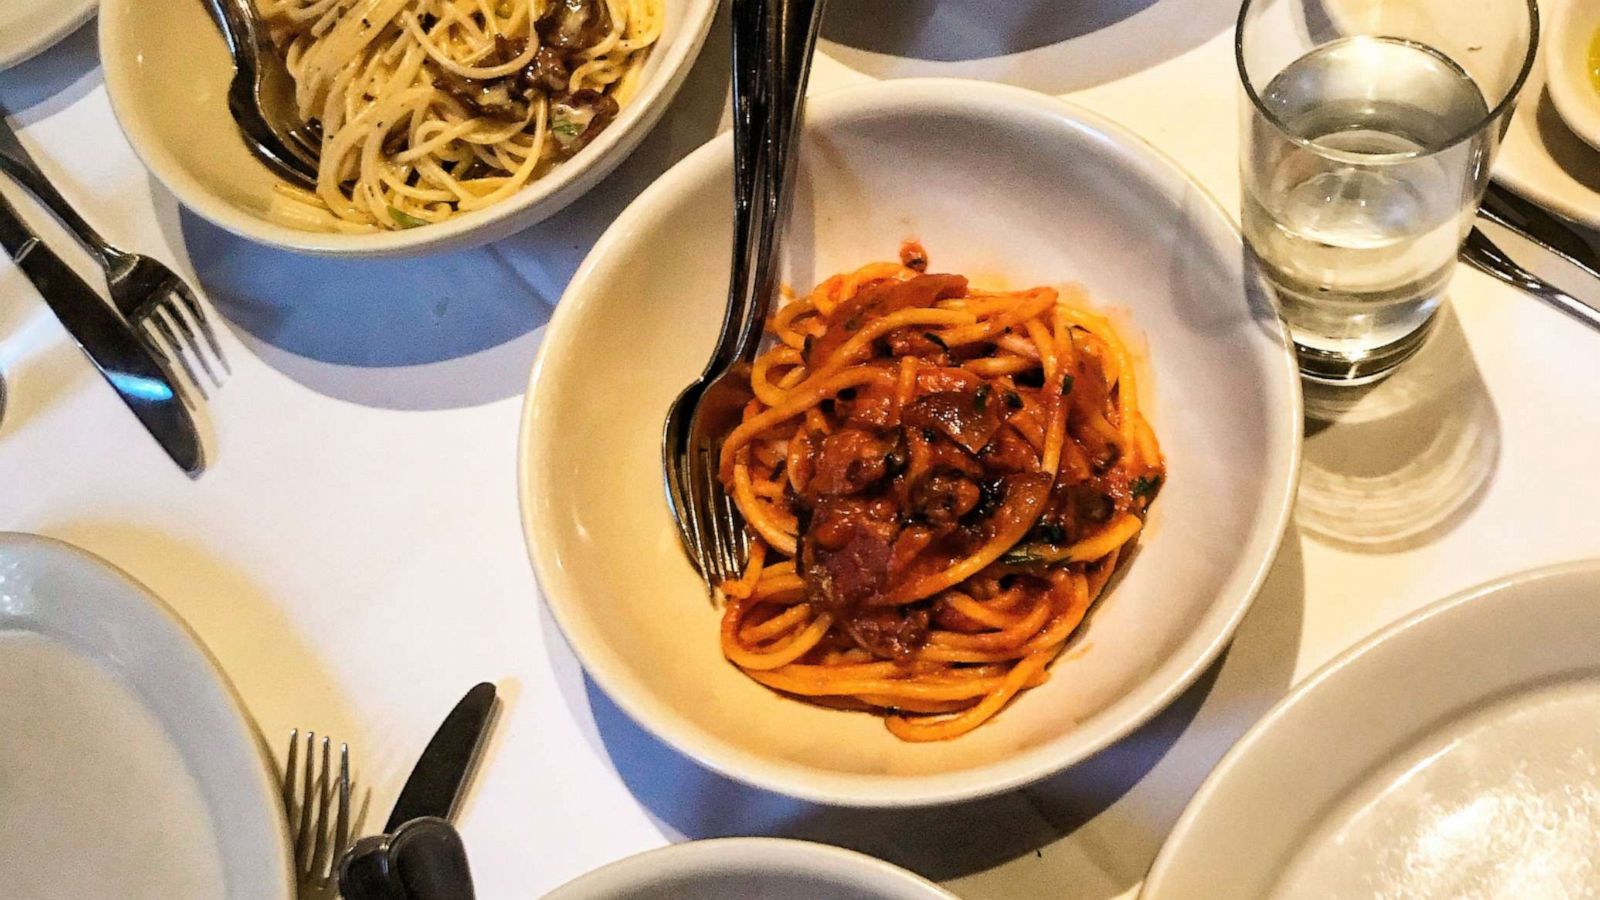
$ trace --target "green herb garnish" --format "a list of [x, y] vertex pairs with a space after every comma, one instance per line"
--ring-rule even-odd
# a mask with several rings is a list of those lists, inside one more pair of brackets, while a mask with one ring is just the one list
[[985, 410], [990, 392], [990, 386], [987, 384], [982, 384], [976, 389], [973, 400], [975, 408], [980, 412]]
[[1028, 544], [1015, 547], [1000, 557], [998, 561], [1001, 565], [1020, 566], [1031, 566], [1050, 563], [1051, 560], [1040, 554], [1040, 546]]
[[1139, 499], [1145, 499], [1152, 498], [1161, 486], [1163, 480], [1160, 475], [1154, 476], [1139, 476], [1131, 483], [1130, 490], [1132, 497]]
[[582, 132], [582, 127], [576, 122], [566, 119], [558, 119], [551, 124], [550, 130], [557, 135], [567, 139], [576, 139]]
[[409, 214], [395, 207], [389, 206], [389, 212], [391, 217], [400, 227], [408, 229], [423, 226], [430, 224], [428, 221]]
[[1023, 401], [1019, 394], [1013, 390], [1008, 390], [1004, 396], [1007, 406], [1014, 410], [1021, 409], [1024, 405]]
[[1063, 396], [1069, 395], [1074, 387], [1075, 381], [1074, 376], [1068, 374], [1063, 376], [1063, 379], [1061, 392]]

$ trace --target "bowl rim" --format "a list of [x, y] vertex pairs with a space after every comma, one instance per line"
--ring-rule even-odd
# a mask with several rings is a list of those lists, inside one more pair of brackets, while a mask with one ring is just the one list
[[1234, 777], [1233, 773], [1284, 719], [1315, 693], [1347, 671], [1390, 651], [1402, 640], [1441, 621], [1449, 621], [1462, 614], [1462, 610], [1505, 593], [1523, 590], [1541, 583], [1572, 578], [1600, 580], [1600, 559], [1575, 559], [1511, 573], [1463, 589], [1426, 604], [1360, 639], [1311, 672], [1249, 727], [1207, 774], [1166, 836], [1139, 889], [1139, 898], [1151, 898], [1177, 864], [1181, 846], [1191, 839], [1212, 801]]
[[[1036, 782], [1098, 753], [1148, 721], [1197, 680], [1226, 647], [1270, 572], [1290, 520], [1301, 461], [1303, 406], [1298, 366], [1286, 325], [1276, 316], [1270, 321], [1278, 343], [1277, 361], [1287, 396], [1280, 412], [1266, 414], [1269, 426], [1278, 415], [1279, 444], [1268, 451], [1278, 461], [1279, 481], [1264, 491], [1263, 511], [1248, 539], [1260, 557], [1235, 566], [1229, 580], [1239, 586], [1232, 607], [1203, 644], [1168, 682], [1101, 724], [1092, 738], [1063, 753], [1059, 745], [1076, 732], [1069, 731], [1025, 753], [961, 771], [919, 775], [874, 775], [815, 771], [799, 763], [773, 761], [712, 736], [660, 705], [634, 697], [624, 666], [573, 641], [574, 625], [558, 592], [576, 593], [552, 550], [553, 541], [541, 541], [529, 476], [541, 416], [543, 372], [567, 344], [567, 332], [596, 294], [586, 288], [603, 258], [609, 258], [664, 195], [719, 164], [717, 157], [732, 141], [726, 131], [686, 157], [640, 194], [600, 237], [571, 280], [546, 329], [533, 366], [523, 406], [517, 456], [519, 503], [524, 536], [543, 600], [581, 664], [613, 701], [646, 731], [700, 765], [743, 784], [800, 799], [838, 806], [870, 808], [922, 807], [983, 798]], [[809, 106], [808, 121], [816, 124], [921, 104], [985, 102], [986, 107], [1022, 115], [1042, 115], [1088, 129], [1121, 146], [1134, 166], [1187, 186], [1243, 246], [1238, 225], [1216, 199], [1171, 158], [1125, 128], [1068, 101], [1019, 87], [954, 78], [909, 78], [863, 84], [822, 93]], [[1247, 264], [1244, 279], [1257, 285], [1263, 297], [1273, 297], [1260, 271]], [[1114, 712], [1125, 697], [1095, 715]]]
[[655, 75], [644, 82], [610, 127], [572, 158], [503, 201], [420, 228], [362, 234], [308, 231], [270, 222], [221, 199], [190, 174], [129, 99], [135, 93], [122, 22], [147, 0], [100, 0], [98, 36], [106, 92], [116, 121], [142, 165], [185, 207], [228, 232], [257, 243], [312, 255], [366, 257], [398, 256], [485, 243], [527, 228], [565, 208], [612, 172], [658, 123], [699, 57], [720, 5], [716, 0], [683, 0], [682, 34], [665, 46]]
[[672, 875], [713, 871], [718, 863], [738, 863], [752, 857], [770, 869], [851, 878], [857, 887], [873, 889], [897, 888], [905, 894], [915, 893], [929, 900], [956, 900], [955, 896], [923, 876], [873, 856], [834, 845], [787, 838], [757, 836], [717, 838], [676, 843], [630, 855], [583, 874], [554, 889], [546, 900], [581, 900], [596, 891], [636, 890], [647, 886], [649, 880]]

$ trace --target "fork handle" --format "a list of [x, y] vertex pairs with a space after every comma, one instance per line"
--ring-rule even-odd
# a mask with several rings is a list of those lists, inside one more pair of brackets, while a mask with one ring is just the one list
[[728, 302], [717, 342], [702, 376], [707, 381], [723, 371], [735, 360], [749, 304], [752, 264], [762, 228], [758, 203], [759, 178], [769, 137], [768, 94], [764, 72], [768, 66], [768, 54], [763, 37], [767, 25], [766, 0], [732, 0], [732, 37], [733, 173], [734, 215]]
[[0, 168], [48, 209], [78, 240], [103, 267], [109, 267], [113, 257], [121, 253], [101, 236], [71, 205], [54, 187], [25, 148], [7, 119], [4, 108], [0, 106]]
[[777, 236], [782, 227], [792, 198], [798, 139], [813, 53], [826, 0], [767, 0], [769, 21], [767, 50], [772, 60], [767, 129], [770, 134], [761, 185], [759, 227], [749, 288], [748, 312], [734, 353], [734, 360], [747, 364], [754, 360], [777, 290]]

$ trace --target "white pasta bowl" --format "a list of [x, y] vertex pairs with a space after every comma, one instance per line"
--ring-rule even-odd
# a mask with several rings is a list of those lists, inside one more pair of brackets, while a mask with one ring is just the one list
[[321, 255], [360, 256], [405, 255], [481, 244], [515, 233], [559, 211], [600, 181], [631, 152], [659, 118], [694, 63], [716, 12], [716, 0], [668, 0], [663, 33], [649, 56], [639, 88], [611, 125], [575, 156], [501, 202], [425, 227], [366, 234], [314, 232], [277, 223], [267, 215], [279, 178], [249, 152], [228, 111], [227, 89], [234, 70], [220, 34], [199, 0], [103, 0], [100, 13], [99, 38], [107, 92], [117, 118], [132, 147], [150, 171], [184, 205], [223, 229], [260, 243]]
[[800, 289], [869, 261], [893, 257], [903, 239], [920, 238], [936, 271], [967, 274], [977, 286], [1012, 288], [1076, 281], [1115, 316], [1141, 359], [1141, 403], [1164, 447], [1169, 474], [1136, 554], [1052, 669], [1052, 677], [970, 734], [943, 743], [903, 744], [876, 717], [788, 700], [753, 682], [721, 657], [719, 615], [681, 549], [664, 497], [660, 452], [663, 418], [676, 393], [700, 372], [722, 317], [730, 233], [731, 145], [724, 135], [674, 167], [620, 216], [576, 274], [548, 328], [527, 397], [518, 463], [524, 526], [539, 583], [556, 620], [591, 676], [631, 717], [677, 750], [728, 776], [773, 791], [826, 803], [866, 806], [918, 806], [987, 795], [1039, 779], [1094, 754], [1148, 719], [1200, 675], [1227, 643], [1274, 559], [1291, 507], [1302, 429], [1297, 369], [1276, 310], [1250, 269], [1232, 219], [1173, 164], [1123, 129], [1067, 103], [1017, 88], [949, 80], [901, 80], [826, 94], [811, 103], [803, 140], [794, 215], [785, 244], [783, 278]]

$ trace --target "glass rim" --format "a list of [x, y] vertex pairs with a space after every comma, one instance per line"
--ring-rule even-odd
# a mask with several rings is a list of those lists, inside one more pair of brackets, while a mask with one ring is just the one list
[[1356, 154], [1322, 146], [1293, 132], [1276, 114], [1266, 107], [1247, 71], [1244, 56], [1244, 34], [1247, 14], [1263, 0], [1243, 0], [1236, 23], [1234, 47], [1236, 67], [1240, 82], [1256, 112], [1264, 118], [1280, 133], [1294, 143], [1322, 156], [1367, 164], [1399, 162], [1433, 156], [1451, 149], [1468, 140], [1509, 110], [1516, 101], [1530, 76], [1539, 50], [1542, 24], [1537, 0], [1525, 0], [1529, 19], [1528, 49], [1517, 76], [1498, 103], [1470, 125], [1434, 148], [1382, 154]]

